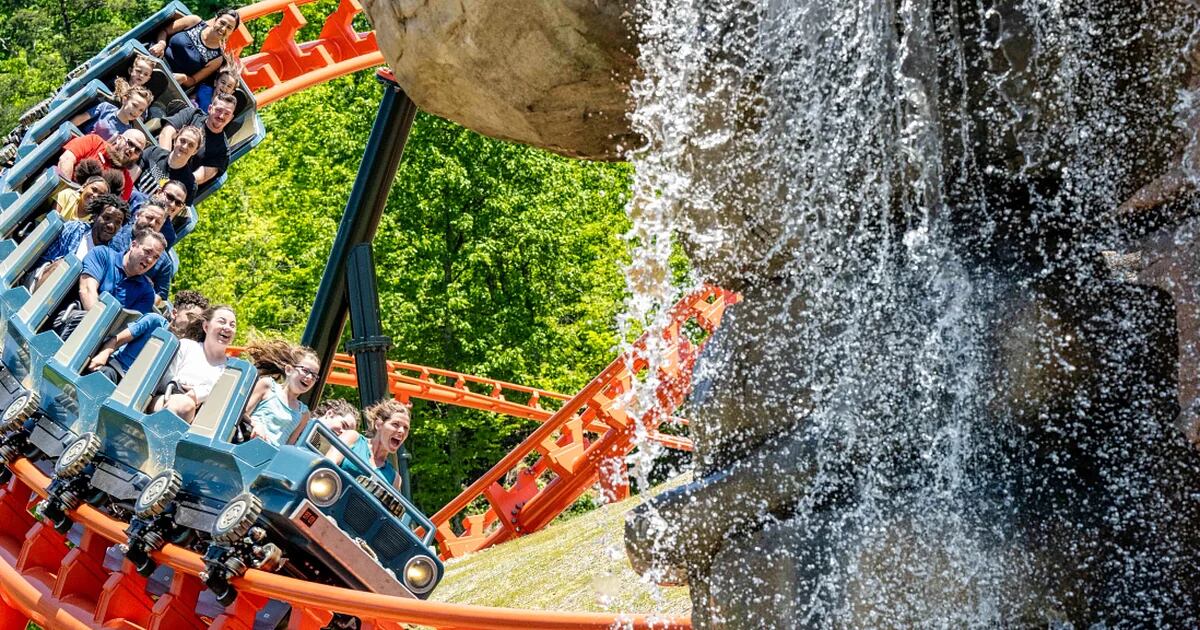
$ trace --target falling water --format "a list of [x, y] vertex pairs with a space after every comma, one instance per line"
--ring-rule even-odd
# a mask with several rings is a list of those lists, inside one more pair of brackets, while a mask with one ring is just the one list
[[[794, 626], [991, 626], [1031, 622], [1177, 619], [1185, 589], [1172, 577], [1184, 543], [1101, 548], [1079, 538], [1176, 525], [1178, 491], [1162, 485], [1192, 480], [1195, 466], [1165, 478], [1156, 456], [1176, 448], [1158, 411], [1170, 388], [1139, 360], [1154, 343], [1150, 307], [1098, 307], [1095, 253], [1115, 241], [1103, 214], [1166, 167], [1183, 134], [1174, 121], [1188, 119], [1182, 51], [1196, 17], [1185, 4], [1158, 1], [1097, 8], [1081, 1], [941, 2], [934, 0], [642, 0], [637, 17], [643, 78], [634, 84], [634, 127], [647, 141], [630, 154], [636, 166], [627, 326], [655, 324], [683, 288], [672, 284], [668, 261], [674, 246], [682, 245], [693, 264], [695, 282], [710, 281], [743, 292], [744, 302], [731, 310], [697, 371], [692, 413], [698, 478], [757, 464], [764, 483], [754, 519], [731, 519], [719, 554], [688, 566], [698, 624], [768, 626], [784, 617]], [[1122, 331], [1103, 357], [1079, 358], [1065, 321], [1086, 310], [1086, 330]], [[703, 548], [704, 527], [663, 518], [656, 545]], [[1073, 485], [1075, 442], [1091, 439], [1090, 453], [1120, 452], [1089, 467], [1100, 476]], [[1087, 376], [1087, 386], [1064, 386], [1101, 363], [1118, 365], [1118, 376]], [[701, 495], [709, 518], [720, 521], [730, 497]], [[1122, 428], [1115, 433], [1078, 427], [1090, 413]], [[1101, 574], [1122, 583], [1091, 591], [1079, 574]], [[1034, 388], [1071, 394], [1063, 413]], [[789, 499], [771, 498], [778, 486], [790, 484]], [[1103, 512], [1104, 526], [1088, 520], [1087, 510]]]

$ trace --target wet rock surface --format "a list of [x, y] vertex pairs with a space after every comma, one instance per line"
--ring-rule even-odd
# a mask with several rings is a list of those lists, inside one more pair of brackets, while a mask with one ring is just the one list
[[[648, 135], [650, 149], [640, 165], [635, 221], [676, 229], [701, 277], [744, 292], [701, 359], [691, 412], [698, 481], [656, 498], [627, 521], [626, 542], [633, 565], [653, 576], [690, 582], [698, 627], [784, 627], [1194, 625], [1198, 616], [1188, 601], [1200, 586], [1200, 458], [1179, 427], [1195, 394], [1195, 227], [1144, 243], [1145, 266], [1106, 263], [1100, 252], [1119, 240], [1104, 215], [1168, 166], [1188, 138], [1179, 126], [1185, 49], [1197, 15], [1183, 2], [1029, 4], [1003, 0], [978, 6], [941, 2], [655, 3], [641, 54], [653, 88], [639, 93], [633, 128]], [[664, 61], [674, 41], [689, 39], [699, 52], [692, 63]], [[686, 119], [672, 118], [667, 103], [686, 101], [697, 108]]]

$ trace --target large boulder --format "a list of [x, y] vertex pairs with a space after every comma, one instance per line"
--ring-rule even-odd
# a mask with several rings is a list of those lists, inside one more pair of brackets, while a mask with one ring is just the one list
[[568, 156], [604, 160], [620, 159], [622, 147], [630, 144], [628, 84], [636, 69], [635, 51], [629, 23], [632, 1], [562, 0], [547, 2], [412, 0], [363, 0], [363, 5], [376, 29], [379, 44], [400, 85], [419, 107], [489, 136], [530, 144]]

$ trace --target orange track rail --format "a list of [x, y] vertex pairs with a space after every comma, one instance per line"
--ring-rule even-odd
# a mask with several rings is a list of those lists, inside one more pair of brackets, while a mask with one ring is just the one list
[[342, 76], [384, 64], [383, 54], [378, 50], [374, 32], [359, 33], [353, 29], [353, 20], [363, 11], [359, 0], [341, 0], [336, 10], [325, 19], [318, 38], [309, 42], [298, 43], [295, 39], [299, 30], [308, 24], [298, 7], [314, 0], [266, 0], [238, 9], [243, 21], [226, 46], [237, 55], [254, 41], [244, 23], [274, 14], [282, 14], [281, 22], [269, 31], [258, 53], [243, 58], [243, 78], [253, 92], [260, 108], [289, 95]]
[[450, 604], [392, 597], [322, 585], [253, 570], [232, 582], [242, 593], [237, 602], [211, 621], [193, 613], [204, 584], [196, 576], [204, 567], [199, 555], [172, 545], [153, 555], [158, 562], [175, 569], [168, 592], [153, 601], [146, 593], [146, 581], [125, 561], [121, 570], [113, 572], [102, 567], [106, 550], [114, 542], [125, 541], [124, 525], [85, 505], [71, 515], [85, 529], [78, 546], [70, 549], [65, 538], [33, 517], [29, 509], [44, 492], [49, 480], [31, 462], [22, 459], [13, 464], [14, 478], [0, 490], [0, 580], [4, 585], [0, 619], [3, 628], [21, 628], [28, 618], [47, 628], [195, 629], [250, 630], [258, 610], [271, 597], [293, 605], [289, 630], [315, 630], [329, 622], [332, 610], [360, 616], [364, 629], [398, 629], [401, 623], [414, 623], [437, 628], [506, 628], [515, 629], [562, 628], [599, 629], [617, 626], [631, 628], [689, 628], [688, 619], [666, 619], [635, 615], [549, 612]]

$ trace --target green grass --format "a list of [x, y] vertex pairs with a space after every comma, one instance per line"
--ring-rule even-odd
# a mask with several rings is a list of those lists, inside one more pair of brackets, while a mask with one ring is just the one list
[[[446, 575], [431, 597], [434, 601], [542, 610], [654, 614], [666, 616], [688, 616], [691, 608], [687, 587], [660, 587], [643, 581], [630, 567], [624, 551], [623, 531], [625, 514], [643, 500], [639, 496], [620, 503], [607, 505], [569, 519], [557, 521], [542, 531], [448, 562]], [[667, 485], [683, 481], [677, 478]]]

